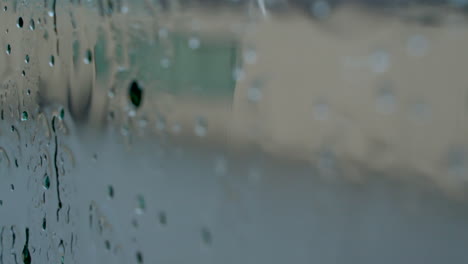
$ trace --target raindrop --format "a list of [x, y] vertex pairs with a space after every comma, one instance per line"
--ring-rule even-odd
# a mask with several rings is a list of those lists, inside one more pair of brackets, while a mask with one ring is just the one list
[[468, 6], [468, 0], [450, 0], [451, 4], [454, 5], [454, 6], [459, 8]]
[[59, 247], [59, 253], [61, 256], [61, 263], [64, 264], [65, 260], [64, 262], [65, 254], [65, 247], [63, 241], [64, 240], [60, 240]]
[[376, 73], [383, 73], [387, 71], [390, 66], [390, 57], [388, 53], [384, 51], [375, 51], [370, 57], [370, 62], [372, 71]]
[[248, 169], [248, 179], [250, 183], [255, 183], [253, 184], [260, 182], [260, 181], [262, 177], [262, 169], [257, 166], [253, 166]]
[[132, 81], [129, 88], [129, 95], [130, 101], [136, 108], [140, 107], [140, 106], [142, 102], [143, 91], [141, 87], [139, 85], [137, 81]]
[[420, 57], [424, 56], [429, 48], [429, 41], [424, 36], [420, 35], [412, 35], [408, 40], [407, 47], [407, 51], [410, 56]]
[[3, 200], [0, 200], [0, 206], [4, 205], [3, 204]]
[[54, 12], [52, 11], [48, 11], [48, 15], [49, 17], [53, 17], [54, 16]]
[[15, 188], [14, 184], [11, 184], [10, 186], [10, 190], [13, 191], [15, 190]]
[[44, 230], [45, 231], [47, 227], [47, 222], [45, 216], [42, 220], [42, 230]]
[[200, 137], [204, 137], [206, 135], [207, 131], [207, 123], [203, 117], [197, 117], [196, 119], [194, 131], [196, 133], [194, 134]]
[[329, 175], [327, 176], [334, 174], [334, 173], [336, 169], [336, 158], [334, 153], [330, 150], [326, 149], [327, 150], [324, 150], [319, 153], [318, 162], [318, 168], [322, 175]]
[[158, 213], [158, 220], [160, 224], [160, 225], [165, 226], [167, 223], [167, 216], [165, 212], [163, 211], [162, 211]]
[[170, 64], [170, 60], [167, 58], [162, 58], [160, 62], [161, 66], [164, 68], [169, 68]]
[[138, 263], [141, 264], [143, 263], [143, 256], [141, 252], [139, 250], [136, 254], [136, 258]]
[[318, 19], [324, 19], [330, 16], [331, 8], [329, 2], [324, 0], [314, 1], [311, 7], [311, 11], [313, 16]]
[[27, 111], [23, 111], [21, 115], [21, 121], [27, 121], [28, 119], [28, 115]]
[[86, 64], [90, 64], [92, 61], [92, 54], [91, 50], [88, 49], [86, 52], [84, 60], [85, 65]]
[[221, 156], [222, 157], [218, 157], [215, 159], [215, 163], [214, 168], [215, 174], [220, 175], [225, 175], [227, 171], [227, 162], [225, 158]]
[[7, 10], [7, 6], [4, 6], [3, 10], [6, 12]]
[[377, 97], [376, 103], [377, 111], [382, 112], [380, 113], [390, 114], [396, 111], [396, 98], [393, 92], [388, 88], [383, 88], [378, 92]]
[[415, 121], [423, 121], [428, 119], [431, 115], [431, 110], [430, 106], [426, 103], [420, 102], [421, 103], [417, 103], [411, 106], [410, 118]]
[[25, 58], [25, 62], [27, 65], [30, 61], [30, 59], [29, 55], [26, 55]]
[[112, 185], [109, 185], [107, 189], [108, 189], [108, 196], [111, 200], [114, 196], [114, 189]]
[[188, 42], [189, 47], [192, 49], [198, 49], [200, 46], [200, 41], [199, 39], [195, 37], [191, 37]]
[[158, 115], [156, 122], [156, 128], [160, 131], [164, 131], [166, 127], [166, 121], [164, 117], [160, 115]]
[[1, 165], [4, 161], [5, 162], [7, 167], [10, 166], [10, 161], [5, 149], [2, 147], [0, 147], [0, 163]]
[[236, 81], [240, 81], [244, 80], [245, 76], [245, 73], [243, 69], [237, 67], [233, 70], [232, 74], [234, 75], [232, 75], [234, 80]]
[[22, 28], [23, 26], [23, 22], [24, 24], [22, 17], [19, 17], [17, 22], [17, 26], [18, 28]]
[[314, 105], [313, 110], [314, 119], [324, 121], [322, 120], [327, 120], [329, 115], [329, 108], [328, 104], [324, 103], [318, 103]]
[[52, 54], [50, 57], [49, 63], [50, 67], [53, 67], [55, 64], [55, 58]]
[[11, 48], [10, 44], [7, 44], [6, 52], [9, 56], [11, 53]]
[[144, 197], [142, 195], [138, 195], [137, 198], [137, 206], [135, 210], [137, 214], [143, 214], [145, 210], [146, 207]]
[[468, 170], [467, 166], [468, 162], [468, 152], [467, 150], [460, 147], [457, 147], [453, 149], [448, 153], [448, 169], [450, 173], [459, 177], [465, 177], [464, 180], [468, 180], [467, 175]]
[[43, 186], [46, 190], [50, 188], [50, 179], [48, 175], [46, 174], [43, 180]]
[[29, 230], [30, 229], [26, 228], [26, 239], [25, 244], [23, 248], [22, 255], [23, 263], [26, 264], [30, 264], [32, 259], [28, 248], [29, 238]]
[[35, 30], [35, 23], [33, 19], [31, 19], [29, 25], [29, 27], [31, 31]]
[[109, 240], [105, 240], [105, 246], [107, 250], [110, 250], [111, 246], [111, 245]]
[[209, 229], [205, 227], [204, 226], [201, 230], [201, 236], [202, 240], [205, 245], [211, 245], [212, 243], [212, 237], [211, 233]]
[[180, 124], [179, 123], [175, 123], [174, 125], [173, 123], [172, 129], [173, 133], [177, 134], [180, 133], [182, 128]]
[[60, 120], [64, 120], [65, 115], [65, 111], [62, 107], [59, 112], [59, 118]]
[[160, 38], [166, 38], [168, 36], [168, 32], [167, 29], [163, 28], [161, 28], [160, 30], [159, 28], [158, 34]]
[[141, 129], [142, 128], [146, 128], [148, 123], [147, 119], [144, 117], [142, 118], [138, 121], [138, 124]]
[[247, 96], [248, 100], [252, 102], [257, 103], [262, 99], [262, 92], [260, 87], [256, 85], [255, 86], [251, 86], [247, 91]]
[[24, 76], [26, 75], [25, 71], [23, 69], [21, 75]]
[[257, 54], [255, 50], [253, 49], [248, 49], [244, 54], [244, 60], [245, 60], [247, 64], [255, 64], [257, 60]]

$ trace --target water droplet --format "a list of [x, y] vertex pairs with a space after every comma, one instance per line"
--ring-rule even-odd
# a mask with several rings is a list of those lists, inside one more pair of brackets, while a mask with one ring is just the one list
[[25, 111], [23, 111], [21, 115], [21, 121], [27, 121], [29, 116], [27, 112]]
[[111, 245], [109, 240], [105, 240], [105, 247], [108, 251], [109, 250], [111, 249]]
[[7, 6], [4, 6], [3, 10], [6, 12], [7, 10]]
[[6, 150], [2, 147], [0, 147], [0, 164], [6, 164], [7, 168], [8, 167], [10, 166], [10, 162], [9, 157], [7, 154]]
[[47, 139], [50, 139], [51, 135], [51, 130], [49, 124], [45, 115], [43, 114], [45, 113], [40, 113], [37, 118], [38, 122], [40, 123], [39, 128], [40, 126], [43, 130], [44, 134]]
[[55, 65], [55, 57], [52, 55], [51, 54], [49, 62], [49, 66], [52, 67]]
[[390, 114], [396, 111], [396, 98], [391, 89], [387, 88], [383, 88], [378, 92], [377, 96], [376, 105], [377, 111], [378, 111], [385, 114]]
[[327, 120], [329, 116], [329, 105], [325, 103], [318, 103], [314, 105], [313, 110], [314, 119], [317, 120], [324, 121], [322, 120]]
[[142, 102], [143, 91], [141, 87], [139, 85], [137, 81], [132, 81], [129, 88], [129, 95], [130, 101], [136, 108], [140, 107], [140, 106]]
[[318, 0], [320, 1], [314, 1], [311, 7], [311, 11], [313, 16], [318, 19], [323, 19], [328, 18], [331, 12], [331, 7], [328, 1], [322, 0]]
[[46, 190], [50, 188], [50, 179], [48, 175], [46, 174], [43, 180], [43, 186], [45, 190], [46, 188]]
[[169, 68], [170, 64], [170, 60], [167, 58], [162, 58], [160, 62], [161, 66], [164, 68]]
[[173, 123], [172, 129], [173, 133], [177, 134], [180, 133], [182, 128], [180, 124], [179, 123], [175, 123], [174, 125]]
[[42, 221], [42, 230], [44, 230], [45, 231], [47, 227], [47, 222], [45, 216]]
[[167, 216], [165, 212], [163, 211], [162, 211], [158, 213], [158, 220], [160, 224], [160, 225], [165, 226], [167, 223]]
[[30, 229], [26, 228], [26, 239], [25, 244], [22, 251], [22, 255], [23, 263], [26, 264], [30, 264], [32, 260], [31, 257], [31, 255], [28, 248], [29, 238], [29, 230]]
[[9, 56], [11, 53], [11, 48], [10, 44], [7, 44], [6, 52]]
[[164, 117], [160, 115], [157, 116], [156, 124], [156, 128], [160, 131], [164, 131], [166, 127], [166, 121]]
[[31, 19], [29, 25], [29, 27], [31, 31], [35, 30], [35, 23], [33, 19]]
[[61, 108], [59, 111], [59, 115], [58, 115], [60, 120], [63, 121], [65, 116], [65, 112], [64, 108]]
[[216, 157], [215, 161], [214, 170], [216, 175], [225, 175], [227, 171], [227, 160], [222, 156], [220, 157]]
[[168, 30], [165, 28], [161, 28], [160, 30], [159, 28], [158, 34], [160, 38], [167, 38], [168, 34]]
[[372, 71], [376, 73], [383, 73], [387, 71], [390, 66], [390, 56], [387, 52], [383, 51], [375, 51], [370, 57], [370, 63]]
[[22, 28], [23, 26], [23, 22], [24, 24], [22, 17], [19, 17], [17, 21], [17, 26], [18, 28]]
[[136, 254], [137, 263], [142, 264], [143, 262], [143, 256], [141, 252], [139, 250]]
[[245, 51], [244, 56], [244, 60], [245, 60], [247, 64], [255, 64], [257, 60], [257, 54], [255, 50], [253, 49], [249, 49]]
[[192, 49], [198, 49], [200, 46], [200, 41], [199, 39], [195, 37], [191, 37], [188, 42], [189, 47]]
[[24, 76], [26, 75], [25, 71], [23, 70], [22, 69], [21, 75]]
[[450, 3], [455, 6], [455, 7], [460, 8], [468, 6], [468, 0], [450, 0]]
[[209, 229], [205, 227], [204, 226], [201, 230], [201, 236], [202, 240], [205, 245], [211, 245], [212, 243], [212, 235]]
[[64, 259], [65, 261], [65, 248], [63, 240], [60, 240], [59, 246], [58, 247], [58, 251], [61, 257], [61, 263], [63, 264], [65, 263]]
[[420, 57], [424, 56], [427, 52], [429, 48], [429, 41], [424, 36], [420, 35], [412, 35], [408, 40], [407, 47], [407, 51], [410, 56]]
[[424, 121], [429, 119], [431, 115], [431, 111], [430, 106], [426, 103], [417, 103], [411, 106], [410, 114], [410, 118], [414, 121]]
[[253, 166], [248, 169], [248, 174], [247, 172], [248, 180], [249, 182], [254, 184], [260, 182], [260, 181], [262, 177], [262, 169], [257, 166]]
[[111, 200], [114, 196], [114, 189], [112, 185], [108, 185], [108, 196]]
[[146, 117], [142, 117], [138, 122], [139, 127], [143, 129], [147, 127], [148, 123], [148, 121]]
[[86, 50], [85, 58], [84, 59], [84, 63], [86, 64], [90, 64], [92, 61], [92, 54], [91, 50], [87, 49], [89, 50]]
[[234, 80], [237, 81], [241, 81], [245, 79], [245, 73], [243, 69], [241, 68], [236, 67], [233, 71], [232, 75]]
[[26, 55], [25, 58], [25, 62], [27, 65], [30, 61], [30, 59], [29, 55]]
[[206, 135], [207, 131], [207, 124], [204, 118], [202, 117], [197, 117], [196, 119], [194, 131], [196, 135], [200, 137], [204, 137]]
[[453, 149], [449, 151], [447, 159], [448, 159], [448, 169], [449, 173], [455, 176], [464, 180], [468, 180], [468, 151], [465, 149], [461, 147], [454, 147]]
[[48, 11], [48, 15], [49, 17], [53, 17], [54, 16], [54, 12], [52, 11]]
[[14, 184], [11, 184], [10, 186], [10, 190], [13, 191], [15, 190], [15, 188]]
[[334, 153], [330, 150], [326, 149], [327, 150], [320, 151], [318, 158], [318, 163], [317, 165], [321, 175], [328, 176], [330, 176], [334, 174], [336, 170], [336, 158]]
[[146, 208], [146, 206], [144, 198], [142, 195], [138, 195], [137, 198], [137, 206], [135, 210], [137, 214], [143, 214]]
[[257, 103], [262, 99], [262, 92], [260, 87], [258, 86], [260, 85], [254, 85], [250, 87], [249, 87], [247, 91], [247, 96], [248, 100], [252, 102]]

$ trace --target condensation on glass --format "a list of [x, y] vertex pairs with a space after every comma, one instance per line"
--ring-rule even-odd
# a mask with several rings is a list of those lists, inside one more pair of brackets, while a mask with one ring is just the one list
[[404, 263], [467, 263], [468, 221], [466, 190], [468, 175], [468, 0], [381, 0], [219, 0], [121, 0], [21, 1], [1, 0], [0, 13], [0, 264], [19, 263]]

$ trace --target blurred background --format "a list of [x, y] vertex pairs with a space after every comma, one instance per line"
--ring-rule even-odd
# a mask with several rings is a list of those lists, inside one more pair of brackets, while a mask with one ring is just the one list
[[99, 0], [41, 1], [0, 0], [0, 263], [407, 263], [462, 263], [468, 261], [468, 196], [468, 0]]

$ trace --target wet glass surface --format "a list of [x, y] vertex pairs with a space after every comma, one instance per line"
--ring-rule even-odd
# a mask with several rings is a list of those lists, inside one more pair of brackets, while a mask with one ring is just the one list
[[168, 1], [164, 0], [127, 1], [123, 0], [21, 1], [0, 1], [0, 147], [0, 264], [16, 263], [384, 263], [463, 263], [468, 261], [468, 221], [466, 189], [468, 177], [468, 0], [397, 1], [283, 0]]

